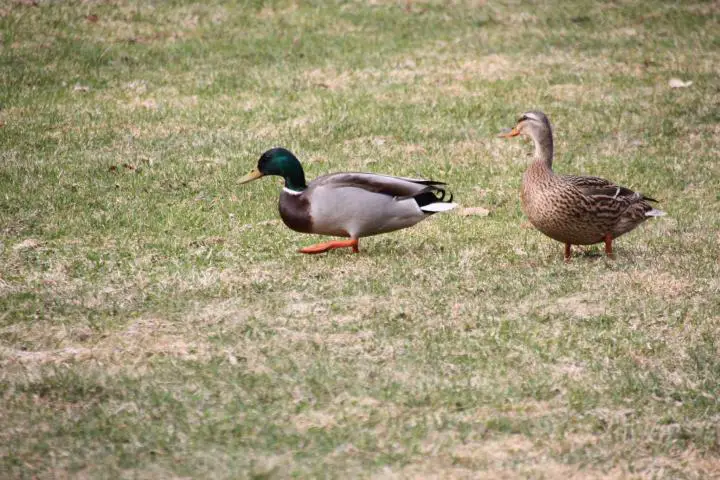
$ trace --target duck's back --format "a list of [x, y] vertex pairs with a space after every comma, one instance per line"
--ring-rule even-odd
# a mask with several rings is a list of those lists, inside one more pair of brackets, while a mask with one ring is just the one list
[[320, 177], [311, 183], [310, 190], [312, 197], [311, 214], [318, 233], [323, 233], [351, 237], [375, 235], [409, 227], [426, 218], [428, 214], [422, 211], [417, 202], [413, 197], [427, 188], [427, 184], [431, 185], [437, 182], [401, 178], [383, 175], [353, 172], [332, 174]]

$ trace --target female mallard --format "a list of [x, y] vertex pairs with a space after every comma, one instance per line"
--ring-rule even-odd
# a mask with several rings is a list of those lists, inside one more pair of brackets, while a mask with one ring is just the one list
[[601, 178], [588, 176], [557, 175], [552, 171], [553, 144], [551, 124], [545, 114], [536, 110], [523, 114], [517, 124], [509, 133], [500, 134], [502, 137], [529, 136], [535, 144], [534, 160], [523, 175], [521, 195], [522, 208], [532, 224], [544, 234], [565, 244], [565, 260], [569, 261], [571, 254], [571, 245], [586, 245], [605, 242], [605, 253], [612, 257], [612, 240], [632, 230], [650, 217], [664, 216], [665, 212], [653, 208], [649, 203], [655, 200]]
[[306, 184], [303, 169], [298, 159], [289, 151], [283, 148], [274, 148], [262, 154], [255, 169], [240, 180], [241, 185], [266, 175], [277, 175], [283, 177], [285, 182], [279, 201], [279, 209], [282, 220], [291, 229], [299, 232], [346, 237], [351, 240], [333, 241], [314, 245], [300, 249], [301, 253], [315, 254], [338, 248], [351, 247], [354, 253], [358, 252], [358, 238], [392, 231], [412, 226], [435, 213], [450, 210], [456, 206], [452, 201], [452, 195], [446, 200], [442, 182], [395, 177], [368, 173], [338, 173], [322, 176]]

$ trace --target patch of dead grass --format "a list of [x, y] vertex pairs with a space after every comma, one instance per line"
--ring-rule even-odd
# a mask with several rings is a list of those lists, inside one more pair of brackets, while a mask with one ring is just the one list
[[580, 319], [589, 318], [607, 313], [607, 307], [604, 303], [601, 298], [586, 292], [579, 293], [553, 299], [548, 299], [545, 297], [535, 297], [521, 302], [512, 309], [510, 313], [517, 316], [522, 317], [526, 316], [532, 313], [543, 316], [555, 316], [561, 314], [574, 318]]
[[324, 429], [336, 427], [337, 425], [336, 415], [326, 412], [314, 411], [305, 412], [297, 415], [292, 419], [292, 423], [297, 432], [303, 434], [312, 429]]
[[[372, 419], [377, 425], [375, 429], [379, 437], [386, 428], [387, 422], [396, 418], [401, 414], [402, 408], [391, 402], [383, 401], [370, 397], [357, 397], [344, 392], [336, 396], [325, 409], [310, 409], [290, 417], [291, 423], [298, 432], [304, 433], [311, 429], [322, 429], [343, 428], [353, 425], [365, 425]], [[297, 392], [298, 401], [306, 399], [306, 395], [301, 392]]]
[[64, 329], [56, 328], [55, 335], [62, 338], [62, 347], [48, 350], [26, 351], [9, 348], [0, 349], [0, 363], [5, 369], [15, 365], [21, 365], [27, 369], [47, 364], [59, 364], [83, 362], [96, 362], [111, 370], [118, 368], [131, 370], [155, 356], [169, 356], [189, 360], [207, 361], [212, 355], [213, 348], [196, 334], [191, 338], [176, 324], [158, 318], [150, 317], [139, 319], [133, 322], [124, 329], [114, 332], [106, 332], [101, 335], [95, 334], [88, 330], [68, 332]]
[[294, 13], [298, 10], [299, 6], [297, 2], [291, 2], [284, 8], [277, 8], [273, 6], [265, 6], [260, 10], [258, 12], [256, 16], [260, 19], [266, 20], [271, 19], [276, 19], [279, 17], [286, 16], [290, 15]]
[[148, 44], [153, 43], [171, 43], [188, 37], [195, 34], [198, 30], [210, 24], [214, 26], [224, 23], [228, 15], [227, 9], [222, 6], [193, 6], [163, 11], [162, 20], [154, 22], [137, 20], [138, 16], [145, 18], [158, 18], [155, 5], [145, 5], [133, 6], [120, 2], [110, 15], [97, 15], [95, 21], [85, 27], [86, 33], [92, 40], [99, 43], [112, 42]]
[[477, 442], [471, 442], [463, 444], [456, 444], [451, 448], [450, 453], [454, 460], [457, 464], [472, 467], [491, 464], [491, 465], [502, 464], [510, 460], [516, 456], [521, 456], [525, 459], [530, 460], [537, 453], [533, 442], [523, 436], [515, 435], [501, 439]]
[[689, 277], [676, 275], [666, 271], [643, 270], [629, 272], [623, 271], [609, 272], [602, 278], [607, 291], [603, 292], [595, 290], [585, 289], [581, 292], [551, 299], [541, 296], [534, 296], [523, 301], [514, 306], [510, 313], [519, 316], [525, 316], [532, 313], [543, 316], [567, 315], [573, 318], [582, 319], [612, 314], [621, 307], [617, 306], [614, 299], [624, 298], [621, 292], [635, 291], [639, 300], [646, 301], [652, 299], [675, 302], [681, 301], [686, 303], [693, 298], [700, 299], [701, 293], [691, 294], [695, 281]]
[[[469, 91], [457, 82], [483, 79], [491, 81], [508, 78], [521, 73], [522, 69], [516, 65], [510, 57], [498, 54], [491, 54], [472, 60], [465, 59], [454, 62], [449, 67], [437, 53], [418, 51], [409, 56], [398, 58], [389, 69], [378, 69], [370, 68], [350, 70], [339, 70], [333, 67], [314, 68], [305, 72], [300, 76], [308, 87], [321, 87], [336, 91], [343, 91], [360, 87], [377, 87], [386, 85], [413, 83], [415, 91], [421, 85], [430, 86], [435, 92], [439, 86], [444, 93], [459, 96], [474, 96], [475, 92]], [[427, 101], [427, 97], [412, 97], [421, 100]]]
[[[601, 438], [596, 435], [577, 433], [567, 434], [547, 444], [537, 443], [522, 435], [514, 435], [461, 442], [455, 432], [431, 432], [422, 443], [421, 449], [423, 456], [401, 468], [386, 468], [372, 478], [480, 478], [500, 479], [519, 478], [622, 479], [627, 478], [649, 479], [682, 473], [694, 478], [714, 478], [720, 474], [720, 461], [717, 457], [699, 454], [698, 450], [690, 449], [679, 451], [677, 455], [642, 456], [634, 459], [631, 466], [626, 460], [618, 460], [611, 468], [607, 469], [561, 463], [553, 457], [574, 451], [600, 448], [599, 443]], [[618, 459], [621, 455], [620, 445], [616, 445]]]
[[[371, 478], [456, 479], [486, 478], [493, 479], [532, 478], [614, 478], [626, 478], [626, 471], [618, 467], [609, 472], [588, 467], [581, 467], [563, 464], [549, 457], [547, 449], [522, 435], [515, 435], [463, 442], [454, 433], [434, 432], [427, 436], [421, 448], [424, 456], [401, 468], [386, 468]], [[592, 444], [594, 439], [581, 437], [566, 441], [580, 445]]]
[[684, 301], [688, 300], [688, 294], [696, 282], [689, 277], [676, 274], [665, 271], [658, 271], [654, 270], [648, 270], [634, 271], [630, 273], [624, 272], [610, 272], [608, 275], [608, 284], [613, 286], [613, 290], [620, 291], [632, 291], [651, 298], [653, 297], [658, 298], [675, 300], [680, 298]]
[[42, 242], [36, 239], [32, 238], [28, 238], [12, 246], [13, 251], [18, 252], [28, 250], [33, 250], [42, 247]]
[[579, 381], [585, 376], [586, 370], [586, 366], [584, 362], [580, 362], [567, 358], [565, 359], [560, 359], [552, 368], [554, 375], [559, 378], [568, 379], [575, 381]]

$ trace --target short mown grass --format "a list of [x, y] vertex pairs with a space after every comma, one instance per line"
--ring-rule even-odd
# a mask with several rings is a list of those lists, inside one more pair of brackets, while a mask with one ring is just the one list
[[[720, 8], [716, 2], [567, 2], [399, 1], [89, 2], [7, 1], [0, 13], [0, 478], [283, 478], [287, 477], [470, 478], [709, 478], [720, 475], [720, 55]], [[462, 207], [483, 207], [489, 216], [438, 215], [412, 229], [361, 240], [361, 254], [298, 255], [294, 250], [322, 239], [287, 230], [277, 217], [278, 180], [268, 179], [239, 187], [237, 181], [268, 147], [290, 147], [304, 163], [309, 178], [333, 171], [358, 170], [446, 180]], [[617, 260], [606, 260], [598, 247], [579, 248], [572, 264], [562, 263], [562, 246], [533, 230], [521, 213], [517, 191], [531, 145], [495, 137], [529, 109], [545, 110], [556, 128], [556, 171], [604, 176], [658, 198], [669, 216], [649, 222], [616, 242]], [[671, 77], [693, 82], [686, 88], [669, 88]]]

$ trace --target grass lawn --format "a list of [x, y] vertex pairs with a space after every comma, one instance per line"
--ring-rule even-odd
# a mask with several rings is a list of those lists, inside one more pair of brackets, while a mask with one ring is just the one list
[[[0, 478], [671, 478], [718, 478], [720, 471], [720, 6], [719, 2], [622, 1], [610, 2], [362, 1], [188, 2], [7, 0], [0, 4]], [[296, 249], [328, 238], [291, 232], [278, 220], [278, 177], [239, 186], [236, 181], [272, 146], [286, 146], [298, 155], [309, 179], [333, 171], [365, 171], [446, 180], [463, 208], [482, 207], [489, 215], [441, 214], [411, 229], [362, 240], [359, 256], [340, 250], [317, 256], [297, 255]], [[556, 172], [603, 176], [659, 199], [668, 216], [652, 220], [615, 242], [616, 261], [605, 259], [601, 247], [578, 248], [571, 264], [562, 263], [562, 245], [530, 228], [519, 207], [519, 184], [532, 147], [527, 141], [498, 139], [495, 135], [528, 109], [545, 110], [555, 127]], [[693, 84], [671, 89], [672, 77]]]

